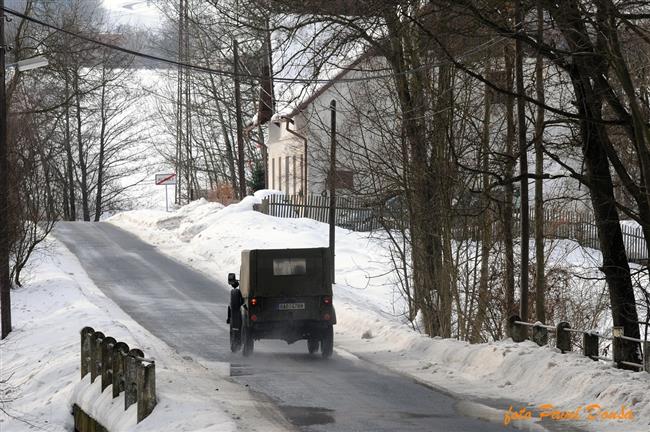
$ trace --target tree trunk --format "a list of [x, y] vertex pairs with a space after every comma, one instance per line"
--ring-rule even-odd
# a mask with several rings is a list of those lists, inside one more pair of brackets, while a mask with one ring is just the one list
[[490, 199], [488, 187], [489, 183], [489, 157], [491, 102], [487, 86], [485, 89], [485, 102], [481, 148], [481, 157], [482, 185], [483, 191], [481, 197], [481, 209], [482, 213], [481, 222], [481, 258], [478, 301], [478, 307], [473, 326], [472, 336], [469, 342], [478, 343], [482, 341], [481, 331], [485, 320], [488, 300], [488, 293], [489, 263], [491, 244], [492, 219], [490, 213]]
[[[525, 105], [524, 97], [517, 97], [517, 137], [519, 156], [520, 192], [520, 304], [519, 315], [522, 321], [529, 321], [529, 239], [530, 235], [529, 226], [529, 217], [528, 168]], [[523, 49], [523, 40], [515, 39], [515, 62], [516, 90], [519, 95], [525, 94], [523, 71], [524, 54]], [[515, 27], [517, 31], [524, 31], [524, 14], [522, 0], [515, 0]]]
[[66, 71], [65, 78], [65, 91], [66, 103], [65, 107], [66, 113], [65, 124], [66, 122], [65, 131], [65, 137], [66, 165], [67, 182], [69, 211], [68, 220], [72, 221], [76, 221], [76, 200], [75, 193], [74, 170], [74, 165], [72, 152], [71, 133], [70, 106], [70, 102], [69, 77]]
[[433, 190], [435, 185], [428, 162], [429, 158], [422, 117], [417, 114], [425, 111], [424, 95], [425, 91], [422, 73], [406, 74], [402, 72], [408, 70], [401, 24], [396, 16], [390, 14], [386, 17], [390, 38], [390, 52], [387, 58], [393, 69], [400, 109], [403, 114], [402, 129], [408, 148], [408, 154], [403, 155], [408, 167], [410, 185], [406, 189], [407, 200], [409, 201], [413, 274], [414, 300], [422, 313], [425, 330], [429, 335], [448, 337], [451, 333], [451, 303], [448, 299], [448, 283], [445, 276], [442, 255], [442, 243], [436, 231], [440, 229], [436, 216], [437, 209]]
[[73, 78], [73, 89], [75, 93], [76, 123], [77, 131], [77, 139], [80, 175], [80, 184], [82, 200], [83, 221], [90, 221], [90, 216], [88, 195], [87, 174], [87, 168], [84, 154], [82, 125], [81, 102], [81, 95], [79, 85], [78, 71], [75, 71], [75, 74]]
[[[581, 15], [581, 7], [576, 0], [564, 2], [561, 9], [554, 2], [544, 1], [545, 5], [557, 23], [565, 38], [571, 51], [577, 53], [571, 57], [571, 64], [568, 69], [577, 101], [576, 105], [580, 116], [579, 125], [586, 172], [585, 176], [593, 206], [603, 261], [602, 269], [608, 286], [614, 326], [623, 326], [625, 336], [640, 338], [640, 333], [634, 292], [618, 214], [607, 152], [609, 140], [602, 116], [603, 100], [606, 96], [607, 90], [599, 85], [600, 77], [606, 76], [608, 68], [602, 56], [597, 55], [587, 26]], [[641, 363], [641, 354], [639, 344], [631, 341], [621, 340], [624, 361]], [[596, 21], [601, 22], [607, 18], [605, 10], [599, 7], [596, 14]], [[596, 42], [601, 48], [607, 43], [599, 32], [596, 36]]]
[[[512, 182], [507, 181], [505, 186], [503, 204], [503, 213], [502, 217], [503, 223], [504, 259], [505, 311], [504, 318], [507, 318], [516, 313], [514, 298], [515, 285], [514, 278], [514, 261], [513, 208], [514, 192]], [[506, 125], [505, 173], [504, 177], [508, 180], [513, 178], [514, 172], [515, 158], [513, 157], [515, 136], [514, 103], [514, 97], [508, 94], [506, 98]], [[506, 72], [506, 88], [511, 94], [513, 90], [514, 62], [511, 45], [506, 45], [504, 52]]]
[[107, 109], [106, 104], [106, 70], [104, 66], [103, 71], [103, 76], [100, 100], [100, 109], [101, 121], [99, 141], [99, 146], [100, 144], [97, 171], [97, 183], [95, 205], [95, 212], [94, 221], [99, 222], [102, 212], [102, 206], [104, 179], [104, 164], [106, 140], [106, 130], [107, 122], [106, 113]]
[[[603, 262], [602, 268], [608, 286], [614, 326], [623, 326], [625, 336], [636, 338], [640, 337], [635, 297], [615, 199], [609, 162], [603, 147], [603, 140], [608, 139], [601, 118], [602, 101], [597, 91], [591, 88], [590, 79], [587, 74], [574, 73], [572, 77], [578, 101], [579, 110], [582, 118], [580, 124], [587, 181], [590, 186], [590, 194], [595, 216]], [[621, 342], [624, 348], [623, 361], [641, 363], [641, 357], [638, 343], [622, 340]]]
[[[545, 99], [543, 77], [543, 57], [539, 52], [536, 61], [535, 79], [536, 83], [536, 94], [537, 100], [542, 103], [537, 106], [537, 111], [535, 121], [535, 210], [535, 253], [536, 257], [535, 274], [535, 312], [536, 320], [545, 324], [546, 319], [545, 312], [545, 269], [544, 240], [543, 179], [542, 181], [544, 156], [543, 153], [543, 143], [545, 111], [541, 104], [543, 104]], [[538, 3], [537, 10], [537, 14], [538, 28], [537, 39], [541, 44], [543, 40], [543, 31], [544, 11]]]

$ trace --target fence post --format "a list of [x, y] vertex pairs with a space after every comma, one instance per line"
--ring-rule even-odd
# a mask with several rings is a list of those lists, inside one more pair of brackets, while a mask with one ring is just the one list
[[80, 363], [81, 376], [82, 380], [86, 374], [90, 372], [91, 350], [91, 344], [92, 336], [94, 333], [94, 329], [91, 327], [85, 327], [80, 331], [81, 341], [81, 365]]
[[620, 363], [623, 359], [623, 340], [619, 337], [624, 335], [624, 327], [620, 326], [613, 326], [612, 329], [612, 334], [613, 338], [612, 340], [613, 360], [617, 368], [619, 368], [623, 365]]
[[561, 350], [562, 354], [566, 352], [571, 351], [571, 340], [570, 333], [565, 330], [566, 328], [570, 328], [569, 322], [561, 322], [557, 324], [556, 331], [556, 347]]
[[598, 334], [588, 333], [583, 333], [583, 355], [588, 357], [595, 361], [599, 360], [598, 359], [599, 351], [599, 338]]
[[154, 362], [143, 364], [143, 362], [139, 362], [137, 376], [137, 421], [138, 423], [148, 416], [153, 410], [156, 405], [155, 376], [155, 364]]
[[119, 342], [113, 346], [112, 369], [112, 392], [113, 398], [117, 397], [120, 392], [124, 391], [125, 385], [124, 386], [125, 378], [124, 376], [125, 372], [125, 365], [126, 355], [129, 351], [128, 345], [122, 342]]
[[650, 341], [645, 341], [642, 343], [643, 347], [643, 370], [646, 372], [650, 373]]
[[518, 315], [512, 315], [508, 320], [508, 327], [509, 335], [513, 340], [513, 341], [518, 343], [526, 340], [527, 336], [527, 329], [525, 326], [514, 323], [521, 320]]
[[127, 410], [132, 404], [137, 402], [138, 397], [137, 390], [137, 369], [139, 363], [141, 362], [134, 357], [143, 357], [144, 355], [142, 351], [138, 349], [131, 349], [126, 357], [125, 368], [125, 381], [124, 385], [125, 391], [125, 410]]
[[101, 332], [95, 332], [92, 336], [90, 344], [90, 354], [91, 359], [90, 364], [91, 382], [93, 382], [100, 373], [101, 369], [101, 343], [105, 335]]
[[101, 346], [101, 361], [102, 365], [101, 376], [101, 391], [103, 392], [108, 386], [112, 384], [112, 380], [113, 348], [117, 342], [114, 338], [110, 336], [103, 339]]
[[548, 329], [540, 325], [535, 325], [533, 326], [532, 335], [532, 340], [540, 346], [546, 345], [548, 342]]

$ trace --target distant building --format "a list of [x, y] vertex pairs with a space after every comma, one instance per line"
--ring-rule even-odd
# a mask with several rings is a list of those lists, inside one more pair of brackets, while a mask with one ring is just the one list
[[[275, 114], [267, 124], [268, 130], [268, 140], [267, 144], [268, 158], [267, 187], [291, 194], [323, 194], [328, 192], [329, 162], [329, 152], [331, 139], [330, 106], [331, 101], [336, 101], [337, 109], [337, 165], [335, 179], [337, 191], [343, 194], [351, 194], [364, 187], [364, 172], [356, 162], [354, 147], [359, 146], [359, 132], [366, 127], [359, 123], [357, 114], [364, 101], [373, 97], [380, 100], [389, 98], [388, 92], [384, 96], [370, 93], [373, 86], [380, 87], [385, 91], [392, 86], [387, 79], [376, 80], [371, 83], [366, 79], [368, 75], [377, 75], [376, 71], [380, 66], [385, 68], [385, 59], [365, 53], [335, 75], [333, 79], [325, 83], [298, 104]], [[379, 143], [372, 140], [364, 142], [363, 146], [377, 147]]]

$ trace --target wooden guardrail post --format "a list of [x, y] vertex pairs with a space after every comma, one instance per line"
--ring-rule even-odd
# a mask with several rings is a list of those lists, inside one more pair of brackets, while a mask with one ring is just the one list
[[119, 342], [113, 346], [112, 367], [112, 392], [113, 398], [117, 397], [120, 392], [124, 391], [125, 385], [125, 366], [126, 356], [129, 351], [128, 345], [122, 342]]
[[648, 373], [650, 373], [650, 341], [647, 341], [647, 340], [643, 342], [643, 370]]
[[125, 411], [133, 404], [137, 402], [138, 395], [137, 390], [137, 369], [140, 362], [136, 357], [143, 357], [144, 355], [142, 351], [138, 349], [131, 349], [126, 357], [125, 368], [125, 381], [124, 385], [125, 393]]
[[90, 372], [91, 354], [91, 347], [92, 337], [95, 331], [92, 327], [85, 327], [80, 331], [81, 341], [81, 365], [80, 363], [81, 376], [82, 380], [86, 374]]
[[571, 340], [570, 333], [564, 329], [570, 328], [569, 323], [564, 321], [557, 324], [556, 331], [556, 347], [563, 353], [571, 351]]
[[508, 320], [508, 329], [510, 337], [512, 338], [514, 342], [523, 342], [527, 337], [527, 327], [515, 323], [522, 319], [517, 315], [512, 315]]
[[107, 336], [109, 337], [104, 338], [101, 345], [101, 361], [102, 365], [101, 376], [101, 389], [102, 393], [109, 385], [112, 385], [112, 380], [113, 348], [117, 341], [113, 337]]
[[92, 335], [91, 342], [90, 350], [91, 356], [90, 368], [91, 378], [92, 383], [101, 372], [101, 343], [105, 335], [101, 332], [96, 332]]
[[155, 364], [153, 361], [149, 363], [144, 363], [140, 361], [138, 365], [137, 374], [137, 422], [140, 422], [152, 412], [157, 402], [156, 398], [155, 379]]
[[621, 368], [623, 359], [623, 348], [624, 342], [620, 337], [624, 335], [624, 327], [620, 326], [613, 326], [612, 329], [612, 354], [614, 363], [617, 368]]
[[583, 333], [583, 355], [588, 357], [595, 361], [598, 361], [599, 349], [599, 338], [598, 334], [590, 333]]
[[546, 345], [548, 342], [548, 329], [540, 325], [534, 325], [532, 332], [532, 340], [540, 346]]
[[[80, 331], [81, 345], [81, 379], [90, 373], [91, 383], [99, 376], [102, 396], [108, 386], [112, 386], [112, 398], [118, 397], [120, 392], [124, 391], [124, 410], [127, 411], [134, 403], [138, 423], [151, 414], [157, 404], [155, 377], [155, 365], [154, 360], [145, 358], [143, 352], [139, 349], [129, 349], [128, 345], [122, 342], [117, 342], [114, 338], [95, 331], [90, 327], [85, 327]], [[104, 427], [84, 411], [82, 407], [74, 404], [73, 408], [74, 426], [75, 430], [86, 432], [96, 432], [105, 431]]]

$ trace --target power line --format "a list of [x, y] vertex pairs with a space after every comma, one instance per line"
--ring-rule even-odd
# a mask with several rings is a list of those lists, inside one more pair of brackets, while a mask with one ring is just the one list
[[[57, 26], [6, 7], [1, 7], [2, 10], [12, 15], [51, 29], [91, 43], [97, 45], [138, 57], [191, 69], [206, 73], [230, 77], [266, 79], [266, 77], [244, 73], [236, 74], [231, 71], [220, 69], [214, 69], [209, 67], [178, 61], [149, 54], [94, 39], [90, 37], [61, 28]], [[340, 78], [336, 81], [343, 82], [359, 82], [366, 81], [370, 79], [384, 79], [391, 78], [397, 75], [409, 74], [426, 68], [438, 66], [444, 63], [429, 63], [397, 73], [392, 73], [376, 75], [372, 75], [356, 78]], [[314, 79], [294, 77], [292, 78], [286, 78], [274, 76], [273, 78], [274, 82], [315, 84], [320, 83], [329, 83], [333, 79], [314, 78]], [[490, 40], [476, 48], [494, 43], [494, 40]], [[341, 68], [341, 71], [355, 71], [355, 69], [351, 69]], [[368, 68], [365, 72], [372, 72]], [[450, 62], [444, 62], [445, 65]]]
[[[77, 33], [73, 32], [24, 14], [9, 8], [3, 6], [2, 10], [12, 15], [51, 29], [94, 44], [135, 56], [155, 61], [174, 65], [212, 74], [231, 77], [250, 78], [264, 79], [264, 77], [245, 73], [237, 74], [231, 71], [216, 69], [204, 66], [182, 62], [145, 53], [108, 43]], [[273, 77], [274, 81], [279, 82], [295, 83], [299, 82], [304, 83], [326, 83], [332, 80], [326, 79], [288, 78]], [[370, 78], [388, 78], [392, 76], [387, 74], [379, 76], [360, 78], [350, 78], [344, 80], [346, 81], [364, 81]]]

